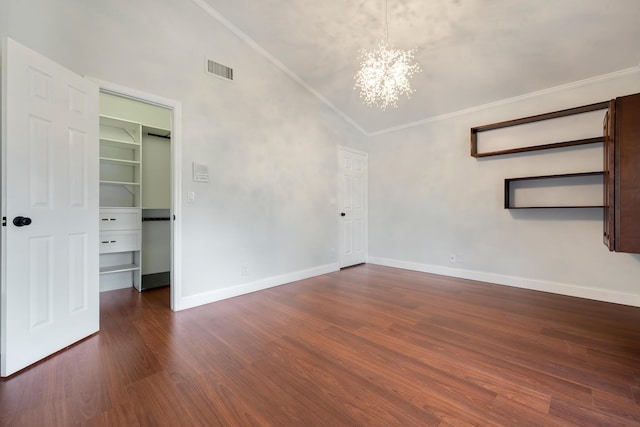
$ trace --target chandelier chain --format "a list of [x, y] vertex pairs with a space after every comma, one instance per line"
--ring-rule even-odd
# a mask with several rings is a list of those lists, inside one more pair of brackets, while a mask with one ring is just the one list
[[385, 0], [385, 16], [386, 34], [386, 40], [388, 46], [389, 44], [389, 35], [388, 16], [388, 0]]

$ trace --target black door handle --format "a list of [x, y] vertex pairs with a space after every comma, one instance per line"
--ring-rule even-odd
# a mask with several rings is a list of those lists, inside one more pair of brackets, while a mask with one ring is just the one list
[[343, 217], [346, 216], [346, 213], [343, 212], [339, 215]]
[[31, 224], [32, 222], [32, 220], [28, 217], [27, 217], [18, 216], [13, 219], [13, 224], [18, 227], [27, 226]]

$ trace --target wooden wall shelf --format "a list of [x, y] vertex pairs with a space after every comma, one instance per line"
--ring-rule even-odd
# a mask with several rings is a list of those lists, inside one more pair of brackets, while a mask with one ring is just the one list
[[586, 172], [577, 173], [559, 174], [539, 176], [533, 176], [513, 178], [508, 178], [504, 180], [504, 209], [547, 209], [570, 208], [574, 209], [579, 208], [603, 208], [603, 205], [567, 205], [545, 206], [514, 206], [511, 196], [512, 183], [522, 181], [545, 180], [563, 178], [576, 178], [592, 176], [603, 176], [605, 172], [600, 171]]
[[508, 149], [488, 152], [478, 152], [478, 133], [514, 126], [579, 114], [608, 108], [609, 101], [582, 106], [528, 117], [475, 127], [471, 128], [471, 138], [470, 145], [472, 157], [477, 158], [527, 152], [589, 144], [605, 142], [602, 136], [577, 140], [567, 141]]
[[[471, 156], [475, 158], [503, 155], [598, 143], [603, 143], [604, 171], [510, 178], [504, 180], [504, 209], [554, 209], [599, 208], [603, 209], [603, 241], [610, 251], [640, 254], [640, 175], [640, 119], [640, 93], [615, 98], [612, 100], [548, 113], [471, 128], [470, 148]], [[478, 152], [478, 134], [482, 132], [596, 111], [605, 110], [603, 135], [590, 138], [491, 151]], [[514, 202], [516, 187], [516, 182], [538, 180], [563, 179], [582, 178], [590, 176], [602, 176], [603, 198], [602, 205], [559, 205], [517, 206]], [[520, 184], [520, 189], [534, 189], [535, 185]], [[541, 186], [555, 186], [554, 182], [539, 185]], [[593, 185], [587, 178], [581, 182]]]

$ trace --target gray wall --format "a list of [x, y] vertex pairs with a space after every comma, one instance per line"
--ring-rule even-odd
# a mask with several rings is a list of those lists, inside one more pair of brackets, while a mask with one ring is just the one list
[[[182, 192], [196, 191], [195, 204], [183, 202], [183, 296], [202, 302], [197, 296], [247, 284], [285, 277], [291, 273], [334, 264], [328, 253], [336, 247], [337, 221], [330, 200], [336, 197], [336, 144], [364, 149], [370, 153], [369, 255], [375, 262], [640, 305], [640, 255], [610, 254], [601, 243], [601, 212], [597, 210], [512, 212], [502, 209], [502, 180], [509, 176], [566, 172], [598, 164], [598, 150], [567, 150], [551, 155], [530, 155], [479, 161], [468, 156], [469, 127], [595, 102], [640, 90], [639, 74], [629, 74], [579, 87], [548, 92], [497, 106], [482, 108], [412, 128], [366, 138], [190, 1], [4, 0], [0, 4], [0, 36], [7, 35], [79, 73], [180, 101], [183, 107]], [[208, 76], [203, 71], [206, 56], [234, 68], [237, 79], [233, 84]], [[211, 179], [209, 184], [191, 182], [191, 161], [209, 164]], [[240, 265], [247, 265], [249, 275], [241, 276]], [[459, 262], [448, 262], [453, 252]]]
[[[96, 0], [3, 0], [1, 36], [8, 36], [78, 73], [182, 102], [182, 195], [195, 191], [196, 203], [188, 204], [182, 199], [183, 260], [182, 297], [188, 297], [292, 273], [336, 264], [329, 251], [336, 247], [337, 217], [331, 200], [336, 198], [337, 144], [363, 148], [366, 137], [193, 3], [189, 1], [121, 0], [100, 1]], [[230, 83], [206, 74], [203, 69], [207, 57], [234, 68], [236, 80]], [[207, 184], [191, 182], [191, 161], [208, 164], [211, 181]], [[241, 265], [247, 265], [247, 275], [241, 275]], [[190, 303], [207, 302], [196, 298]]]
[[[563, 209], [516, 211], [503, 209], [503, 178], [602, 170], [602, 145], [477, 159], [471, 158], [469, 151], [469, 131], [471, 127], [574, 107], [611, 99], [619, 95], [640, 92], [640, 72], [636, 69], [608, 78], [548, 91], [495, 105], [476, 108], [470, 111], [402, 130], [372, 137], [369, 144], [370, 167], [370, 218], [369, 253], [372, 262], [604, 300], [640, 305], [640, 255], [610, 253], [602, 243], [602, 209]], [[601, 130], [601, 119], [597, 118], [596, 129]], [[449, 261], [453, 253], [457, 262]]]

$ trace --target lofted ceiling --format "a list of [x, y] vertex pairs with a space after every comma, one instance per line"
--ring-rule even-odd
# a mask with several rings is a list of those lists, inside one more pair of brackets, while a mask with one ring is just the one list
[[194, 0], [244, 34], [339, 112], [369, 134], [429, 118], [525, 94], [638, 66], [640, 57], [640, 0], [388, 0], [388, 17], [390, 45], [404, 49], [417, 48], [416, 59], [423, 70], [411, 80], [415, 92], [410, 99], [402, 98], [397, 107], [384, 111], [364, 105], [354, 87], [354, 76], [358, 68], [360, 50], [373, 48], [384, 36], [385, 0], [325, 0], [317, 2], [304, 0]]

